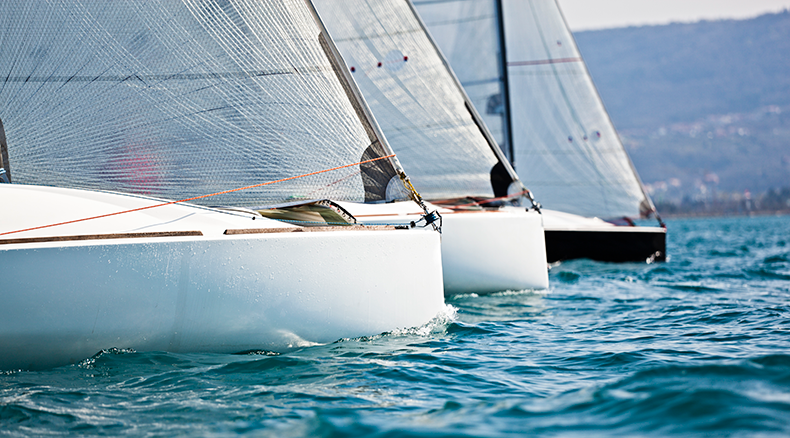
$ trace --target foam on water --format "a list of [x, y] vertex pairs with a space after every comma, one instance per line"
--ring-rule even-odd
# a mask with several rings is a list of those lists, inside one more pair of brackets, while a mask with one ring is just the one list
[[249, 434], [257, 436], [571, 436], [790, 436], [790, 245], [790, 217], [753, 218], [669, 221], [669, 263], [602, 264], [583, 260], [558, 264], [551, 269], [551, 289], [546, 292], [522, 291], [483, 295], [470, 294], [450, 298], [445, 312], [425, 326], [309, 347], [285, 354], [261, 351], [238, 355], [180, 354], [109, 349], [73, 366], [38, 372], [19, 371], [0, 374], [0, 436], [65, 434], [98, 435], [162, 435], [185, 434], [207, 436]]

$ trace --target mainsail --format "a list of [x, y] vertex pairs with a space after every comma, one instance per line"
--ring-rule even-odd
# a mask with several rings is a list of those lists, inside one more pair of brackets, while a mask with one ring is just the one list
[[314, 0], [316, 8], [347, 63], [354, 78], [393, 149], [409, 171], [415, 186], [422, 195], [429, 199], [444, 199], [470, 196], [481, 197], [506, 196], [510, 187], [512, 193], [521, 191], [522, 187], [509, 163], [490, 134], [436, 46], [432, 41], [408, 0]]
[[[72, 0], [52, 2], [20, 1], [0, 3], [0, 112], [16, 183], [116, 191], [180, 199], [282, 179], [389, 155], [391, 151], [358, 95], [311, 5], [303, 0], [162, 0], [109, 2], [104, 0]], [[396, 159], [387, 159], [259, 188], [228, 193], [199, 201], [211, 205], [252, 206], [302, 199], [328, 198], [352, 201], [385, 201], [405, 192]]]
[[[502, 32], [505, 41], [506, 79], [509, 95], [509, 122], [513, 144], [513, 163], [524, 183], [533, 190], [547, 208], [589, 217], [598, 217], [608, 219], [645, 216], [655, 211], [611, 122], [555, 0], [499, 0], [500, 20], [487, 22], [495, 27], [490, 33]], [[425, 17], [427, 26], [437, 35], [436, 40], [444, 50], [458, 50], [446, 23], [439, 18], [429, 19]], [[456, 0], [452, 1], [415, 1], [420, 13], [441, 6], [450, 10], [479, 3], [475, 0]], [[475, 60], [456, 62], [450, 57], [454, 69], [461, 77], [464, 71], [478, 71], [481, 65], [490, 63], [488, 52]]]

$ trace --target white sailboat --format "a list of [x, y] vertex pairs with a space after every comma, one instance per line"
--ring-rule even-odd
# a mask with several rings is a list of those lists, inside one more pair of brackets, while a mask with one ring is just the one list
[[[314, 0], [315, 6], [390, 144], [409, 172], [415, 187], [440, 212], [442, 219], [442, 252], [445, 294], [493, 292], [507, 290], [544, 289], [548, 287], [547, 266], [541, 216], [532, 206], [531, 197], [493, 139], [409, 2], [405, 0]], [[363, 205], [343, 203], [343, 207], [364, 223], [408, 223], [419, 219], [421, 212], [413, 203]]]
[[434, 231], [355, 226], [306, 228], [270, 219], [247, 207], [309, 199], [363, 202], [390, 200], [387, 193], [410, 194], [405, 174], [339, 66], [335, 50], [310, 3], [302, 0], [112, 2], [86, 0], [49, 3], [0, 3], [0, 108], [3, 175], [11, 184], [0, 184], [0, 266], [4, 266], [0, 304], [0, 369], [43, 368], [77, 362], [105, 348], [231, 353], [255, 350], [279, 351], [424, 324], [444, 309], [439, 234]]
[[[476, 106], [485, 110], [483, 117], [524, 182], [539, 196], [543, 205], [548, 261], [582, 258], [610, 261], [664, 260], [666, 230], [630, 161], [609, 118], [555, 0], [486, 0], [476, 1], [454, 0], [415, 0], [415, 5]], [[633, 219], [656, 216], [660, 227], [633, 226]]]

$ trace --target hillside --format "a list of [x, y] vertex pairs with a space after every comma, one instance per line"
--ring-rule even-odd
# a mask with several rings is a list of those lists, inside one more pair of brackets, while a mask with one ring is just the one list
[[707, 198], [748, 191], [758, 193], [777, 187], [790, 186], [790, 13], [786, 12], [744, 20], [703, 21], [698, 23], [635, 27], [579, 32], [574, 35], [602, 98], [644, 182], [649, 184], [655, 199]]

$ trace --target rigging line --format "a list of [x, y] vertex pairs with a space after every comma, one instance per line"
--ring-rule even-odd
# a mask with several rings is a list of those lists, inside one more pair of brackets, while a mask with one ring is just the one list
[[123, 82], [140, 81], [144, 83], [151, 82], [159, 82], [169, 80], [190, 81], [195, 80], [251, 78], [268, 76], [289, 75], [301, 72], [308, 72], [313, 73], [328, 70], [320, 66], [315, 67], [302, 67], [298, 70], [274, 70], [268, 71], [262, 70], [231, 72], [204, 73], [156, 74], [145, 74], [135, 73], [119, 75], [102, 75], [40, 76], [6, 76], [3, 82], [10, 83], [17, 82], [50, 83], [105, 82]]
[[308, 221], [288, 219], [279, 219], [269, 218], [271, 219], [283, 222], [297, 224], [297, 225], [301, 224], [318, 225], [349, 226], [396, 226], [394, 227], [402, 226], [406, 226], [408, 223], [360, 223], [336, 222]]
[[254, 188], [287, 181], [341, 169], [355, 166], [380, 160], [394, 157], [395, 153], [389, 155], [383, 156], [350, 164], [344, 165], [296, 176], [289, 177], [277, 180], [229, 190], [194, 197], [175, 201], [171, 201], [123, 211], [63, 222], [7, 232], [0, 233], [0, 236], [41, 229], [64, 225], [128, 213], [140, 211], [163, 206], [186, 202], [195, 200], [234, 192]]

